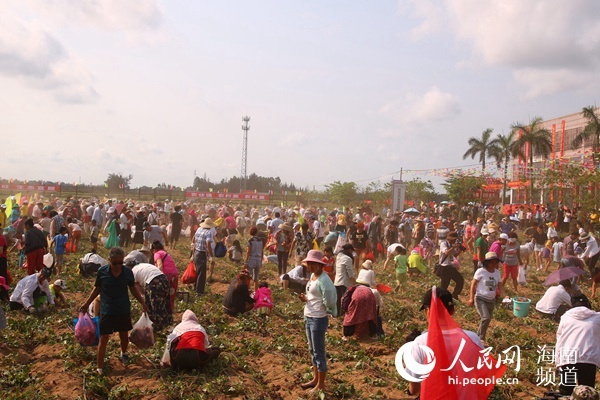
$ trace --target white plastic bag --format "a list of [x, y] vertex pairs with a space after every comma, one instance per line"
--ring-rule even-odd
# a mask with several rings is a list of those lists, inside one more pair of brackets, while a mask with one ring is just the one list
[[337, 242], [335, 247], [334, 254], [337, 254], [342, 251], [343, 246], [347, 243], [347, 238], [345, 233], [344, 232], [340, 232], [340, 233], [338, 236]]
[[152, 322], [146, 313], [143, 313], [139, 320], [135, 324], [129, 336], [129, 341], [141, 349], [149, 348], [153, 346], [155, 341], [154, 334], [152, 326]]
[[50, 268], [51, 268], [54, 262], [54, 259], [52, 254], [50, 253], [48, 253], [43, 256], [43, 263], [45, 267]]
[[526, 279], [528, 270], [523, 267], [524, 266], [519, 266], [518, 276], [517, 279], [517, 283], [521, 285], [526, 286], [527, 284]]

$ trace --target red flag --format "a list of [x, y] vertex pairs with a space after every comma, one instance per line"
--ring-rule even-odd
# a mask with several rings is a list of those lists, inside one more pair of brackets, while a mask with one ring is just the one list
[[452, 318], [442, 303], [437, 297], [433, 289], [429, 318], [427, 346], [433, 350], [436, 358], [436, 364], [428, 378], [423, 381], [420, 398], [430, 400], [483, 400], [488, 398], [495, 385], [495, 381], [503, 375], [507, 367], [503, 363], [497, 367], [497, 359], [487, 354], [476, 344], [469, 337]]

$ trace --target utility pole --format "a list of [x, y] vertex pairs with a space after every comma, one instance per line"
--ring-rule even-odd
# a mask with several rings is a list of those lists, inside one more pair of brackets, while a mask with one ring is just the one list
[[242, 156], [241, 167], [240, 188], [240, 192], [246, 189], [247, 177], [247, 150], [248, 132], [250, 128], [248, 124], [251, 118], [245, 115], [241, 120], [245, 123], [242, 125], [242, 129], [244, 132], [243, 139]]

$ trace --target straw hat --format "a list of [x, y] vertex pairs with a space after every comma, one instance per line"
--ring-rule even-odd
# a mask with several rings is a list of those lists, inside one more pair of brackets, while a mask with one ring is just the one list
[[293, 232], [293, 230], [292, 226], [287, 223], [285, 223], [280, 225], [281, 229], [282, 230], [288, 232]]
[[372, 261], [370, 260], [366, 260], [362, 265], [362, 267], [368, 270], [371, 270], [372, 268]]
[[206, 218], [200, 225], [201, 228], [207, 229], [214, 228], [217, 226], [210, 217], [208, 218]]

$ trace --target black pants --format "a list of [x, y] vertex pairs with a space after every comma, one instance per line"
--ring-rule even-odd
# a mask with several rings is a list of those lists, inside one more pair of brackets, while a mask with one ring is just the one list
[[186, 370], [202, 368], [208, 363], [218, 357], [221, 352], [219, 348], [209, 348], [204, 351], [202, 351], [191, 349], [171, 350], [171, 364], [173, 369], [177, 370], [184, 369]]
[[590, 273], [594, 269], [600, 257], [600, 252], [599, 252], [588, 260], [587, 263], [588, 269], [589, 267]]
[[441, 282], [440, 287], [447, 290], [451, 280], [455, 282], [455, 288], [452, 294], [453, 298], [457, 299], [463, 288], [464, 284], [464, 279], [458, 270], [452, 265], [442, 266], [441, 273]]
[[[559, 384], [559, 392], [564, 395], [571, 395], [576, 385], [584, 385], [592, 387], [595, 387], [597, 366], [593, 364], [583, 363], [572, 364], [564, 365], [558, 368], [561, 377], [560, 381], [567, 385]], [[572, 379], [574, 378], [573, 373], [576, 373], [576, 382]]]
[[131, 229], [121, 229], [121, 231], [119, 235], [119, 246], [122, 247], [127, 247], [132, 242], [131, 233]]
[[277, 253], [278, 265], [278, 272], [279, 276], [286, 274], [287, 270], [287, 265], [289, 253], [286, 251], [278, 251]]
[[197, 278], [195, 289], [198, 294], [203, 294], [205, 289], [207, 273], [207, 251], [195, 251], [195, 263]]
[[335, 286], [336, 290], [337, 298], [337, 306], [338, 316], [340, 317], [344, 314], [341, 307], [341, 301], [343, 296], [347, 290], [347, 287], [343, 286]]
[[[348, 326], [343, 326], [343, 335], [347, 337], [353, 336], [355, 332], [356, 325], [350, 325]], [[378, 328], [376, 324], [372, 321], [368, 321], [369, 334], [371, 337], [376, 335], [378, 332]]]

